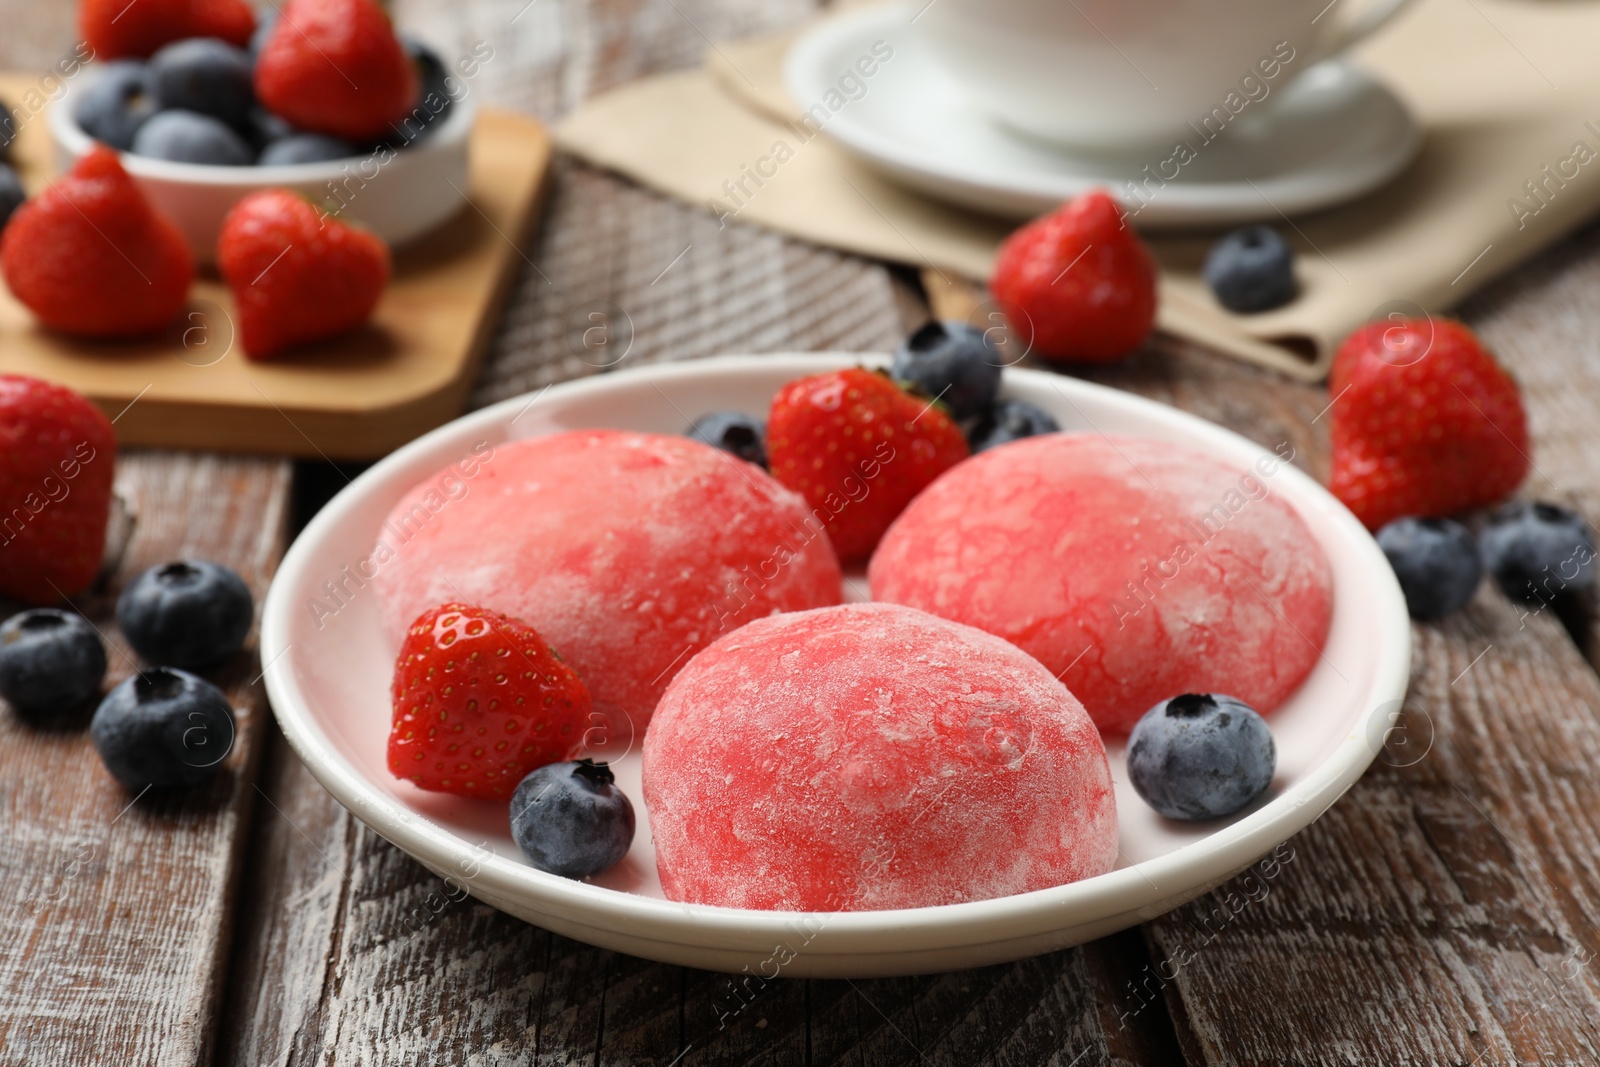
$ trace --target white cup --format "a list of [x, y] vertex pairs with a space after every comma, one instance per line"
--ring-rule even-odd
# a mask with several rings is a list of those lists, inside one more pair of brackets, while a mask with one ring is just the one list
[[1001, 122], [1036, 138], [1088, 147], [1116, 148], [1157, 143], [1192, 127], [1204, 134], [1207, 116], [1219, 127], [1317, 63], [1346, 49], [1394, 17], [1410, 0], [1375, 0], [1358, 12], [1350, 11], [1360, 0], [934, 0], [916, 18], [916, 25], [949, 73], [977, 103]]

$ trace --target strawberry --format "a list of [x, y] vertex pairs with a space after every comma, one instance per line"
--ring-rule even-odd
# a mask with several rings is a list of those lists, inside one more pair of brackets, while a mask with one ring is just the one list
[[768, 417], [767, 443], [771, 472], [779, 482], [802, 495], [827, 532], [840, 561], [848, 563], [866, 559], [900, 511], [934, 478], [969, 455], [969, 447], [961, 432], [941, 406], [903, 390], [883, 374], [856, 367], [788, 382], [775, 396]]
[[578, 751], [591, 711], [591, 697], [583, 682], [533, 628], [503, 614], [454, 602], [425, 611], [411, 624], [400, 650], [391, 687], [393, 722], [387, 748], [390, 772], [424, 789], [492, 800], [507, 800], [523, 777], [538, 766], [571, 758]]
[[219, 237], [217, 264], [235, 299], [241, 343], [248, 357], [267, 358], [290, 346], [331, 337], [358, 327], [371, 317], [391, 273], [388, 246], [371, 233], [322, 214], [306, 200], [284, 189], [262, 190], [243, 198], [225, 217]]
[[45, 325], [66, 333], [90, 337], [124, 337], [151, 333], [164, 327], [184, 305], [194, 272], [193, 260], [182, 234], [171, 221], [156, 211], [121, 166], [116, 151], [97, 145], [57, 182], [19, 207], [0, 236], [0, 267], [14, 295]]
[[1425, 318], [1369, 323], [1348, 337], [1336, 354], [1330, 377], [1332, 465], [1330, 489], [1370, 529], [1376, 530], [1396, 518], [1440, 516], [1496, 502], [1512, 494], [1530, 468], [1530, 440], [1518, 385], [1464, 325], [1447, 319]]
[[85, 588], [96, 575], [102, 559], [111, 500], [116, 448], [112, 427], [104, 414], [83, 396], [60, 385], [21, 375], [0, 375], [0, 593], [32, 604], [49, 604]]
[[375, 0], [291, 0], [282, 7], [282, 15], [261, 49], [253, 76], [256, 94], [262, 105], [299, 128], [359, 142], [378, 140], [391, 132], [391, 126], [417, 106], [421, 86], [415, 68], [394, 32], [387, 14]]
[[255, 26], [255, 14], [245, 0], [79, 0], [79, 30], [97, 58], [104, 60], [120, 57], [147, 57], [167, 43], [189, 37], [215, 37], [239, 47], [247, 45]]
[[1028, 223], [1009, 236], [999, 251], [990, 286], [1015, 331], [1032, 339], [1032, 351], [1051, 361], [1109, 363], [1136, 349], [1152, 329], [1156, 309], [1156, 268], [1149, 250], [1125, 222], [1122, 210], [1105, 192], [1094, 190], [1067, 202], [1054, 212]]

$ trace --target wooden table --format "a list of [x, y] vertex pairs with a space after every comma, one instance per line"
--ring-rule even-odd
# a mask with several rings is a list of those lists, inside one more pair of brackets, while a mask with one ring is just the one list
[[[1074, 950], [968, 972], [885, 981], [776, 981], [724, 1030], [716, 1024], [727, 978], [590, 949], [465, 900], [334, 804], [287, 749], [265, 706], [253, 650], [226, 674], [241, 715], [238, 749], [213, 787], [181, 800], [130, 802], [96, 763], [83, 730], [38, 731], [0, 713], [0, 1065], [367, 1064], [1008, 1064], [1600, 1064], [1600, 791], [1600, 690], [1591, 622], [1523, 612], [1486, 585], [1470, 608], [1440, 625], [1418, 626], [1405, 735], [1328, 815], [1291, 841], [1258, 901], [1227, 886], [1144, 927]], [[473, 401], [478, 404], [596, 371], [568, 325], [604, 308], [633, 333], [629, 364], [739, 351], [888, 348], [929, 312], [915, 275], [711, 217], [586, 168], [566, 164]], [[465, 51], [482, 39], [496, 50], [476, 84], [485, 97], [553, 119], [586, 95], [634, 76], [696, 62], [709, 39], [779, 28], [806, 17], [809, 0], [401, 0], [397, 18]], [[1600, 421], [1600, 229], [1582, 232], [1461, 308], [1523, 380], [1538, 445], [1527, 494], [1573, 502], [1600, 517], [1600, 480], [1591, 443]], [[103, 621], [120, 583], [140, 568], [185, 553], [228, 561], [263, 591], [292, 527], [345, 472], [275, 459], [142, 452], [123, 456], [117, 481], [141, 517], [113, 580], [78, 605]], [[1164, 339], [1097, 379], [1203, 414], [1271, 446], [1288, 439], [1315, 474], [1325, 474], [1325, 394]], [[40, 69], [71, 45], [70, 7], [5, 0], [0, 62]], [[131, 668], [114, 653], [113, 681]]]

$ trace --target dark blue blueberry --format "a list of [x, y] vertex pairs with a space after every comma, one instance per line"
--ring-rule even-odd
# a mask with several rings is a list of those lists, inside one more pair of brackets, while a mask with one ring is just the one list
[[111, 147], [123, 151], [131, 150], [136, 135], [145, 122], [156, 113], [157, 107], [149, 86], [146, 65], [140, 60], [119, 59], [108, 62], [81, 91], [73, 107], [73, 115], [79, 126], [90, 136]]
[[216, 38], [190, 38], [169, 43], [155, 52], [148, 62], [150, 89], [159, 110], [181, 110], [210, 115], [237, 129], [243, 129], [254, 103], [251, 59], [245, 51]]
[[446, 121], [454, 103], [448, 84], [449, 72], [436, 52], [412, 36], [400, 33], [399, 38], [406, 53], [417, 71], [420, 87], [418, 102], [407, 116], [395, 123], [395, 135], [389, 142], [394, 148], [402, 148], [432, 133]]
[[302, 132], [280, 116], [258, 106], [251, 109], [244, 127], [247, 140], [259, 151], [271, 144], [289, 137], [298, 135]]
[[246, 166], [252, 162], [253, 154], [248, 144], [228, 125], [215, 117], [185, 110], [160, 111], [144, 123], [134, 137], [131, 152], [136, 155], [187, 163], [227, 166]]
[[28, 715], [59, 715], [82, 707], [99, 695], [108, 662], [98, 631], [79, 614], [52, 608], [39, 608], [18, 613], [0, 625], [0, 693], [16, 710]]
[[720, 411], [701, 416], [687, 431], [688, 436], [765, 468], [768, 462], [764, 442], [765, 427], [761, 421], [744, 413], [735, 411]]
[[198, 670], [214, 665], [233, 655], [242, 646], [253, 620], [253, 601], [249, 589], [237, 573], [213, 562], [193, 560], [168, 563], [146, 570], [134, 579], [121, 594], [116, 609], [117, 623], [132, 646], [147, 662]]
[[348, 142], [326, 135], [315, 133], [296, 133], [270, 143], [261, 153], [256, 162], [261, 166], [292, 165], [344, 159], [357, 155], [359, 151]]
[[1160, 814], [1178, 820], [1205, 820], [1230, 815], [1248, 806], [1268, 788], [1275, 770], [1275, 746], [1267, 724], [1253, 709], [1234, 698], [1218, 694], [1185, 694], [1155, 706], [1140, 719], [1130, 734], [1127, 755], [1128, 775], [1136, 791]]
[[1518, 502], [1493, 515], [1480, 537], [1483, 560], [1498, 585], [1508, 597], [1528, 603], [1548, 603], [1569, 598], [1593, 584], [1597, 551], [1594, 530], [1583, 516], [1563, 506], [1540, 502]]
[[1022, 401], [1009, 400], [998, 402], [973, 430], [970, 439], [971, 450], [975, 453], [1028, 437], [1060, 431], [1059, 423], [1052, 415], [1033, 405]]
[[26, 200], [26, 194], [14, 169], [9, 165], [0, 163], [0, 229], [4, 226], [14, 212]]
[[964, 322], [934, 320], [914, 331], [894, 354], [891, 373], [895, 380], [911, 384], [928, 398], [938, 398], [957, 420], [983, 415], [993, 406], [1000, 384], [1003, 359], [984, 331]]
[[0, 159], [9, 159], [16, 136], [15, 117], [13, 112], [9, 106], [0, 101]]
[[1476, 542], [1470, 531], [1459, 523], [1445, 518], [1400, 518], [1383, 527], [1375, 537], [1397, 577], [1412, 617], [1419, 620], [1437, 619], [1457, 611], [1470, 601], [1482, 579], [1483, 566]]
[[538, 869], [577, 880], [604, 871], [619, 862], [627, 853], [635, 833], [635, 816], [630, 801], [615, 784], [614, 776], [607, 764], [581, 760], [545, 765], [528, 774], [517, 786], [510, 804], [510, 823], [513, 837], [528, 860]]
[[1204, 263], [1204, 277], [1219, 302], [1229, 310], [1246, 313], [1264, 311], [1282, 306], [1293, 300], [1299, 289], [1293, 272], [1293, 251], [1282, 236], [1269, 226], [1257, 225], [1237, 230], [1222, 237], [1211, 248]]
[[215, 775], [229, 752], [235, 735], [235, 722], [228, 698], [209, 682], [179, 669], [160, 667], [132, 676], [114, 688], [100, 704], [90, 724], [90, 735], [97, 752], [112, 775], [130, 790], [191, 786]]

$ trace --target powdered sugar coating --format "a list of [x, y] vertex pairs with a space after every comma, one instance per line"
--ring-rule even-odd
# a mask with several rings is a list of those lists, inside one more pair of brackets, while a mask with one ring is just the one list
[[1180, 446], [1144, 439], [1061, 433], [1031, 438], [978, 455], [941, 476], [916, 499], [889, 530], [869, 566], [874, 598], [910, 605], [1006, 637], [1059, 675], [1107, 735], [1123, 735], [1153, 704], [1187, 692], [1225, 692], [1269, 714], [1300, 684], [1317, 660], [1332, 618], [1331, 574], [1326, 559], [1299, 515], [1269, 491], [1276, 460], [1239, 470]]
[[[421, 483], [395, 507], [380, 536], [392, 549], [373, 580], [384, 603], [386, 625], [396, 639], [419, 613], [442, 602], [461, 601], [503, 612], [532, 626], [581, 674], [608, 729], [626, 732], [616, 716], [626, 716], [634, 738], [643, 733], [657, 699], [679, 667], [720, 634], [763, 615], [839, 603], [841, 572], [820, 523], [808, 514], [802, 500], [760, 469], [688, 438], [604, 430], [585, 430], [505, 443], [473, 463], [470, 475], [450, 479], [450, 469]], [[440, 485], [462, 486], [459, 495], [441, 495]]]
[[1116, 815], [1109, 768], [1099, 735], [1076, 698], [1035, 660], [989, 634], [907, 608], [885, 604], [852, 604], [760, 619], [716, 641], [685, 666], [663, 697], [644, 747], [643, 784], [663, 890], [670, 899], [743, 908], [821, 911], [903, 908], [985, 899], [1059, 885], [1110, 870], [1116, 858]]

